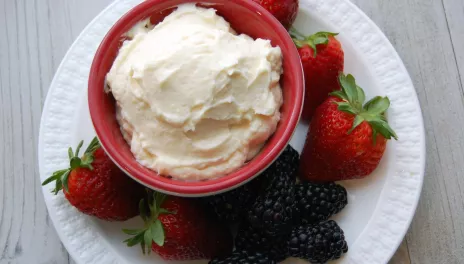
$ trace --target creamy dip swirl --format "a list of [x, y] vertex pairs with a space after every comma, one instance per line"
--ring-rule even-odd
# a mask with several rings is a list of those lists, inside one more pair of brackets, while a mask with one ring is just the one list
[[184, 180], [203, 180], [223, 176], [236, 170], [256, 155], [275, 130], [280, 118], [280, 109], [282, 102], [282, 93], [279, 81], [282, 70], [282, 55], [279, 47], [272, 47], [270, 40], [254, 39], [246, 35], [237, 35], [228, 22], [216, 14], [214, 9], [199, 8], [192, 4], [184, 4], [153, 28], [144, 22], [140, 23], [129, 32], [131, 38], [124, 43], [107, 77], [107, 82], [117, 102], [117, 117], [126, 141], [130, 144], [132, 152], [139, 163], [163, 175]]

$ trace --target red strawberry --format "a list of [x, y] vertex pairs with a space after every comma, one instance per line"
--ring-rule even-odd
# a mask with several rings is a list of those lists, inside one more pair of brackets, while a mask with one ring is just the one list
[[308, 37], [303, 36], [294, 29], [290, 32], [299, 52], [305, 76], [305, 101], [303, 111], [302, 118], [310, 121], [316, 109], [328, 96], [330, 92], [340, 89], [338, 81], [338, 75], [344, 71], [344, 52], [340, 42], [334, 37], [338, 34], [327, 32], [319, 32]]
[[80, 142], [75, 153], [69, 147], [70, 168], [55, 172], [51, 177], [44, 181], [42, 186], [56, 180], [56, 188], [52, 191], [56, 194], [63, 189], [64, 194], [70, 203], [80, 211], [86, 214], [94, 216], [104, 220], [113, 221], [123, 221], [138, 215], [138, 204], [144, 193], [144, 188], [140, 185], [131, 179], [114, 164], [106, 154], [100, 145], [97, 138], [94, 138], [81, 158], [78, 157], [80, 149], [83, 145], [83, 141]]
[[384, 114], [391, 104], [387, 97], [375, 97], [363, 106], [365, 99], [364, 91], [356, 85], [353, 75], [344, 76], [343, 73], [340, 77], [341, 91], [333, 92], [329, 98], [317, 109], [311, 124], [301, 158], [300, 172], [302, 179], [323, 182], [353, 179], [366, 177], [376, 169], [385, 151], [387, 139], [397, 139], [397, 135], [388, 124]]
[[[230, 253], [233, 246], [231, 233], [224, 224], [214, 221], [214, 218], [210, 218], [198, 201], [190, 199], [163, 195], [165, 194], [155, 193], [153, 195], [149, 194], [146, 205], [145, 201], [140, 203], [140, 208], [141, 216], [145, 222], [145, 227], [138, 230], [123, 230], [126, 234], [134, 236], [125, 241], [129, 247], [141, 243], [144, 254], [150, 248], [166, 260], [176, 260], [181, 261], [185, 260], [208, 259], [219, 256], [224, 256]], [[148, 213], [145, 208], [149, 208]]]
[[299, 0], [252, 0], [258, 3], [262, 6], [277, 18], [283, 26], [287, 29], [289, 29], [295, 20], [298, 12], [299, 6]]

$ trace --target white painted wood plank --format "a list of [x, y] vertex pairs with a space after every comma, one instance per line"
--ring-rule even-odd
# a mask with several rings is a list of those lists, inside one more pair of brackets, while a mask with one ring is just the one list
[[2, 1], [3, 5], [1, 19], [4, 26], [0, 28], [2, 37], [0, 41], [1, 65], [2, 135], [0, 139], [4, 143], [1, 154], [3, 176], [3, 198], [1, 203], [3, 210], [0, 227], [0, 249], [2, 261], [29, 263], [68, 263], [68, 256], [56, 235], [55, 231], [48, 218], [39, 185], [36, 163], [37, 132], [39, 124], [43, 93], [40, 75], [36, 72], [40, 65], [38, 61], [40, 51], [36, 46], [37, 32], [34, 24], [37, 19], [33, 1], [12, 1]]
[[[411, 263], [418, 264], [432, 264], [441, 263], [454, 264], [461, 263], [464, 258], [464, 237], [463, 233], [464, 221], [464, 205], [462, 197], [464, 182], [463, 174], [464, 170], [464, 141], [464, 111], [462, 90], [442, 0], [399, 0], [381, 1], [357, 0], [355, 1], [382, 28], [402, 57], [412, 77], [422, 106], [427, 136], [427, 156], [426, 176], [421, 200], [414, 220], [407, 237]], [[458, 2], [462, 4], [462, 0], [446, 1], [451, 4], [450, 9], [460, 8]], [[455, 25], [462, 27], [463, 23]]]
[[0, 71], [0, 138], [1, 144], [0, 153], [0, 263], [73, 263], [57, 236], [46, 210], [40, 186], [37, 164], [37, 140], [42, 106], [50, 83], [56, 69], [68, 48], [85, 25], [111, 1], [109, 0], [62, 1], [54, 0], [5, 0], [0, 2]]
[[446, 16], [447, 20], [456, 57], [456, 61], [460, 74], [461, 89], [464, 91], [463, 87], [464, 77], [464, 1], [460, 0], [443, 0], [444, 8], [446, 12]]

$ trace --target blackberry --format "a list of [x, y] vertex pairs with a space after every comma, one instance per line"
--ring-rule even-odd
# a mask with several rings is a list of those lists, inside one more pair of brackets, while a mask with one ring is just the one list
[[284, 235], [277, 237], [273, 237], [259, 230], [254, 228], [250, 225], [244, 222], [242, 222], [238, 230], [235, 240], [235, 246], [236, 250], [242, 250], [258, 252], [266, 252], [271, 258], [277, 262], [283, 261], [289, 256], [287, 246], [287, 242], [289, 235]]
[[327, 220], [333, 215], [340, 212], [348, 203], [346, 190], [343, 186], [333, 183], [314, 183], [307, 182], [296, 185], [295, 190], [294, 214], [295, 224], [307, 224], [316, 223]]
[[348, 250], [347, 242], [345, 241], [344, 232], [335, 221], [329, 220], [331, 221], [323, 222], [318, 224], [301, 226], [294, 229], [288, 242], [288, 249], [291, 256], [308, 260], [314, 264], [320, 264], [325, 263], [328, 261], [340, 258], [342, 254], [346, 253]]
[[264, 191], [255, 201], [248, 211], [248, 221], [252, 226], [261, 230], [269, 235], [278, 236], [288, 232], [291, 228], [293, 213], [292, 207], [294, 200], [294, 189], [299, 160], [299, 154], [289, 145], [280, 156], [261, 176], [269, 182], [268, 186]]
[[220, 221], [221, 220], [231, 223], [239, 220], [243, 218], [251, 202], [255, 197], [254, 192], [250, 188], [249, 184], [245, 185], [231, 191], [225, 193], [204, 198], [204, 201], [209, 209], [210, 207]]
[[259, 252], [239, 251], [235, 251], [228, 257], [224, 259], [214, 259], [209, 262], [209, 264], [276, 264], [276, 262], [270, 258], [270, 257], [265, 254]]
[[296, 181], [297, 172], [299, 168], [300, 161], [300, 157], [298, 152], [290, 145], [288, 145], [276, 160], [275, 160], [273, 164], [266, 169], [259, 177], [267, 181], [268, 185], [272, 179], [279, 175], [274, 172], [277, 170], [285, 171], [289, 175], [293, 176]]

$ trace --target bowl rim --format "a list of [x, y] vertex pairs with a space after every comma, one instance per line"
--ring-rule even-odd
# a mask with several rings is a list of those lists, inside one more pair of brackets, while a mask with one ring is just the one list
[[[97, 111], [95, 105], [99, 103], [94, 93], [99, 88], [97, 74], [104, 59], [103, 54], [115, 39], [119, 39], [126, 32], [127, 24], [146, 9], [166, 0], [146, 0], [131, 9], [116, 22], [104, 37], [95, 54], [90, 71], [88, 85], [88, 100], [91, 119], [98, 138], [104, 150], [115, 164], [134, 180], [152, 189], [165, 193], [180, 196], [203, 196], [215, 194], [227, 191], [237, 187], [253, 179], [274, 162], [288, 144], [295, 131], [300, 119], [303, 106], [304, 94], [304, 79], [302, 66], [298, 52], [287, 31], [273, 15], [257, 3], [245, 0], [226, 0], [230, 3], [240, 5], [254, 12], [260, 13], [262, 20], [272, 26], [283, 41], [288, 50], [286, 60], [302, 70], [293, 72], [294, 76], [295, 105], [291, 107], [289, 118], [279, 121], [285, 128], [278, 139], [267, 154], [241, 167], [240, 172], [236, 171], [220, 178], [194, 182], [171, 179], [161, 176], [155, 171], [149, 174], [140, 171], [118, 152], [119, 147], [115, 145], [105, 136], [109, 131], [103, 129], [97, 120], [102, 120], [104, 111]], [[207, 4], [221, 2], [217, 0], [184, 0], [186, 2]]]

